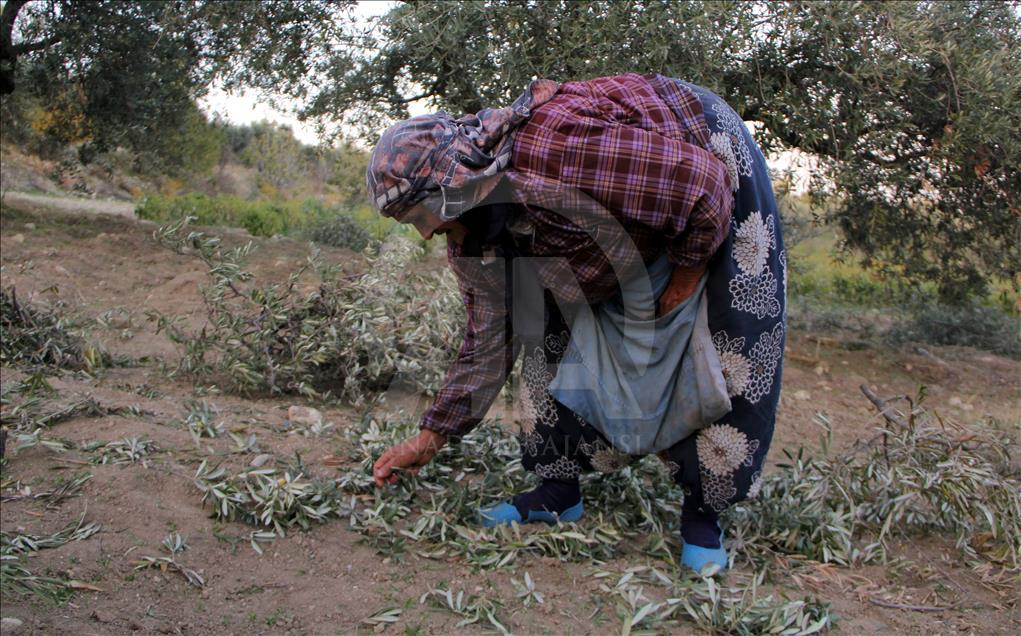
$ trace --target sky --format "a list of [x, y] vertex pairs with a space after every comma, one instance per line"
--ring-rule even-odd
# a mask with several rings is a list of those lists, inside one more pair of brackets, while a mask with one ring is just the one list
[[296, 138], [306, 145], [317, 145], [319, 140], [312, 125], [300, 122], [294, 115], [274, 108], [260, 100], [258, 93], [250, 91], [228, 93], [216, 86], [200, 102], [200, 107], [209, 115], [216, 113], [224, 120], [237, 125], [248, 124], [265, 120], [290, 126]]
[[[269, 105], [257, 91], [244, 91], [228, 93], [215, 85], [199, 103], [201, 108], [209, 115], [215, 113], [228, 122], [238, 125], [248, 124], [265, 120], [291, 127], [297, 140], [309, 145], [318, 145], [319, 139], [313, 124], [300, 122], [294, 114], [286, 111], [287, 101], [276, 98], [286, 108], [278, 109]], [[378, 0], [359, 1], [356, 12], [366, 21], [383, 14], [392, 6], [394, 2]]]

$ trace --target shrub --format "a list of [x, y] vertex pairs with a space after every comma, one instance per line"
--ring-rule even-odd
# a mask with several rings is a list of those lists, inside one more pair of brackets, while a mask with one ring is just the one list
[[192, 193], [179, 196], [149, 195], [138, 204], [135, 214], [140, 218], [161, 222], [171, 222], [192, 217], [200, 224], [243, 228], [253, 235], [268, 237], [285, 232], [303, 223], [308, 215], [302, 211], [302, 202], [279, 202], [249, 201], [230, 195], [211, 196], [199, 193]]
[[[350, 247], [342, 242], [334, 243], [309, 236], [309, 232], [315, 231], [317, 227], [330, 226], [339, 216], [346, 219], [336, 222], [345, 226], [350, 224], [352, 231], [360, 235], [354, 228], [358, 228], [367, 232], [368, 240], [384, 241], [392, 234], [414, 239], [420, 238], [412, 226], [401, 224], [390, 218], [384, 217], [369, 206], [335, 205], [328, 205], [317, 199], [307, 199], [300, 208], [301, 217], [306, 228], [305, 236], [310, 240], [321, 243], [343, 247]], [[324, 234], [329, 235], [331, 230], [325, 229]], [[351, 241], [356, 245], [361, 239]]]
[[860, 338], [874, 338], [895, 344], [914, 342], [950, 346], [967, 346], [1015, 357], [1021, 356], [1021, 320], [1010, 305], [1009, 294], [1005, 291], [999, 296], [962, 306], [943, 303], [933, 285], [915, 286], [884, 283], [864, 271], [856, 271], [817, 254], [790, 260], [789, 317], [792, 329], [818, 331], [838, 329], [853, 332]]
[[372, 239], [371, 234], [350, 217], [343, 214], [338, 214], [330, 218], [320, 220], [309, 227], [305, 233], [305, 237], [309, 240], [320, 244], [351, 249], [357, 251], [362, 251], [368, 246]]
[[[252, 201], [229, 195], [212, 196], [199, 193], [181, 195], [151, 194], [139, 203], [135, 210], [137, 217], [162, 223], [174, 223], [190, 217], [199, 225], [234, 227], [243, 228], [253, 235], [267, 237], [289, 233], [326, 245], [351, 248], [360, 252], [372, 239], [383, 240], [399, 226], [395, 221], [382, 217], [370, 209], [330, 206], [316, 199], [280, 201]], [[397, 233], [409, 234], [405, 229]]]
[[1000, 308], [977, 305], [962, 307], [950, 307], [938, 304], [927, 304], [917, 308], [909, 317], [893, 327], [887, 336], [894, 343], [916, 342], [974, 347], [1013, 357], [1021, 357], [1021, 318], [1009, 315]]

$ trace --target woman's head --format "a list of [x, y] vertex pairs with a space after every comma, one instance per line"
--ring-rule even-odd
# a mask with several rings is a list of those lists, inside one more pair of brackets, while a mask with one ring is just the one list
[[371, 155], [366, 177], [370, 200], [381, 214], [404, 222], [408, 212], [417, 205], [425, 206], [443, 222], [453, 220], [482, 201], [493, 189], [510, 163], [513, 130], [527, 119], [533, 109], [551, 99], [560, 84], [549, 80], [537, 80], [508, 108], [488, 109], [456, 119], [444, 112], [418, 116], [396, 124], [384, 132]]

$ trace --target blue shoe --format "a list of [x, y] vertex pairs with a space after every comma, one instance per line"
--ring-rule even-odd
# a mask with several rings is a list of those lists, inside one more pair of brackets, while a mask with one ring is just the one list
[[543, 522], [554, 525], [558, 522], [575, 522], [581, 519], [584, 512], [583, 504], [581, 500], [558, 515], [544, 510], [530, 510], [527, 519], [523, 521], [521, 516], [516, 507], [511, 502], [503, 502], [494, 506], [479, 510], [483, 527], [490, 528], [503, 525], [508, 526], [515, 522], [520, 524], [525, 523]]
[[721, 530], [720, 537], [720, 548], [707, 548], [686, 543], [682, 539], [681, 564], [693, 570], [701, 576], [710, 577], [726, 569], [728, 564], [728, 556], [723, 544], [723, 534]]

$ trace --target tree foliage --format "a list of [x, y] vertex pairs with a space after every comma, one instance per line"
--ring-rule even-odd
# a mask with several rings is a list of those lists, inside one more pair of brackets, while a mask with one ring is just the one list
[[346, 141], [336, 146], [330, 153], [332, 160], [329, 165], [330, 170], [326, 181], [338, 190], [343, 202], [349, 205], [355, 205], [366, 202], [365, 175], [368, 164], [369, 154], [352, 143]]
[[1010, 279], [1021, 270], [1021, 72], [1021, 21], [1017, 4], [998, 2], [826, 2], [747, 3], [728, 0], [678, 3], [657, 1], [603, 2], [489, 0], [471, 3], [409, 3], [397, 5], [351, 47], [332, 56], [334, 64], [307, 98], [307, 116], [345, 114], [347, 123], [360, 125], [369, 139], [390, 121], [408, 116], [408, 103], [418, 100], [458, 114], [507, 103], [533, 78], [578, 79], [630, 71], [658, 72], [700, 83], [718, 92], [747, 119], [763, 123], [757, 137], [767, 150], [800, 149], [821, 159], [815, 178], [816, 193], [828, 200], [826, 215], [840, 227], [847, 245], [870, 266], [900, 280], [936, 282], [945, 298], [956, 301], [983, 292], [990, 278]]
[[143, 153], [139, 154], [138, 168], [145, 174], [164, 174], [174, 177], [196, 176], [208, 174], [221, 158], [224, 142], [224, 129], [215, 122], [210, 122], [194, 102], [189, 102], [180, 114], [181, 120], [178, 127], [164, 131], [158, 136], [150, 140]]
[[305, 145], [295, 137], [290, 127], [265, 121], [242, 125], [220, 124], [217, 130], [223, 137], [221, 161], [236, 161], [255, 171], [258, 188], [266, 198], [282, 197], [286, 198], [312, 194], [318, 185], [320, 194], [329, 187], [330, 201], [347, 207], [367, 205], [364, 176], [368, 161], [368, 151], [348, 141], [316, 147]]
[[301, 172], [309, 160], [302, 145], [294, 136], [290, 128], [266, 122], [251, 126], [252, 133], [251, 138], [239, 155], [244, 164], [256, 169], [259, 174], [271, 191], [279, 191], [298, 180]]
[[255, 84], [254, 77], [277, 68], [299, 75], [307, 69], [304, 61], [323, 38], [333, 38], [335, 19], [351, 3], [320, 0], [249, 2], [218, 2], [207, 0], [152, 2], [124, 2], [117, 0], [7, 0], [0, 15], [0, 95], [23, 90], [37, 95], [63, 125], [51, 129], [68, 141], [85, 142], [85, 154], [120, 147], [143, 151], [160, 135], [190, 126], [191, 105], [216, 78], [229, 87], [245, 82]]

